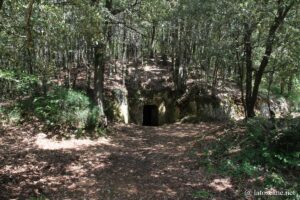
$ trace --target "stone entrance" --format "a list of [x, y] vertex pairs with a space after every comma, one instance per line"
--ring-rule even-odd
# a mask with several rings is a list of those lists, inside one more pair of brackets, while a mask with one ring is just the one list
[[159, 124], [159, 119], [158, 121], [159, 117], [158, 108], [156, 105], [144, 105], [143, 110], [143, 126], [158, 126]]

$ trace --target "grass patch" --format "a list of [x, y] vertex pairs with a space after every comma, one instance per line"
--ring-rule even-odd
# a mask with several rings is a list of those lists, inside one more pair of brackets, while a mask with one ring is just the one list
[[209, 199], [213, 197], [213, 194], [211, 192], [204, 190], [198, 190], [194, 192], [193, 191], [192, 197], [194, 198]]
[[27, 200], [48, 200], [48, 198], [46, 196], [42, 195], [35, 197], [31, 197]]

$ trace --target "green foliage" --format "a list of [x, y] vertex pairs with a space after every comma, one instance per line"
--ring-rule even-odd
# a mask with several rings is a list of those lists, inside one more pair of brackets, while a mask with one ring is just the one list
[[48, 200], [48, 198], [46, 196], [42, 195], [35, 197], [31, 197], [27, 200]]
[[275, 126], [269, 121], [265, 119], [259, 118], [255, 118], [248, 121], [247, 128], [248, 136], [247, 140], [249, 145], [244, 148], [243, 157], [249, 159], [258, 164], [262, 164], [267, 165], [270, 167], [279, 168], [294, 168], [300, 166], [299, 159], [300, 161], [300, 145], [299, 147], [300, 136], [299, 132], [300, 128], [300, 123], [295, 120], [286, 124], [288, 127], [279, 128]]
[[0, 92], [1, 96], [0, 98], [15, 98], [20, 96], [29, 95], [33, 93], [37, 88], [39, 82], [37, 77], [32, 75], [29, 75], [25, 73], [11, 70], [1, 70], [0, 68]]
[[[199, 142], [203, 148], [204, 153], [199, 160], [198, 164], [204, 168], [208, 174], [218, 174], [221, 176], [228, 176], [237, 181], [242, 183], [246, 181], [248, 185], [246, 187], [250, 187], [262, 189], [265, 188], [277, 188], [278, 190], [299, 191], [299, 184], [298, 170], [300, 166], [300, 159], [299, 155], [300, 147], [299, 141], [300, 119], [293, 119], [277, 120], [275, 124], [266, 119], [260, 118], [249, 119], [247, 123], [239, 126], [233, 126], [226, 131], [215, 140], [204, 144], [200, 137]], [[245, 185], [241, 185], [241, 191], [245, 189]], [[245, 132], [240, 131], [245, 128]], [[292, 200], [296, 196], [291, 196]], [[247, 181], [251, 180], [251, 184]]]
[[35, 98], [33, 102], [34, 110], [35, 114], [40, 118], [47, 121], [48, 125], [56, 125], [60, 124], [61, 125], [71, 123], [76, 127], [76, 123], [84, 123], [83, 121], [85, 113], [87, 114], [89, 103], [88, 98], [82, 94], [77, 92], [65, 89], [60, 88], [56, 88], [53, 92], [51, 92], [45, 97], [39, 97]]
[[22, 110], [17, 106], [12, 106], [8, 107], [0, 107], [0, 120], [3, 120], [10, 124], [15, 124], [20, 122], [22, 118]]
[[95, 130], [97, 127], [99, 123], [100, 113], [99, 108], [97, 107], [95, 107], [91, 109], [87, 118], [86, 126], [85, 127], [89, 130]]
[[293, 90], [288, 94], [288, 98], [293, 104], [293, 108], [294, 110], [299, 112], [300, 110], [300, 79], [298, 78], [296, 79], [295, 80]]
[[195, 198], [198, 198], [209, 199], [213, 197], [213, 194], [211, 192], [204, 190], [196, 190], [198, 191], [194, 191], [192, 195], [194, 199]]
[[254, 177], [258, 175], [261, 170], [261, 168], [260, 167], [253, 164], [246, 160], [241, 163], [240, 163], [235, 160], [227, 160], [222, 163], [222, 172], [227, 172], [232, 176], [236, 177], [236, 178], [241, 180], [245, 178], [246, 177]]
[[50, 127], [63, 126], [69, 126], [77, 128], [85, 128], [89, 129], [94, 128], [98, 125], [99, 121], [99, 112], [96, 107], [94, 107], [87, 96], [80, 92], [75, 91], [59, 87], [57, 87], [52, 91], [48, 93], [47, 96], [37, 97], [33, 100], [34, 114], [47, 123]]
[[9, 112], [7, 114], [8, 119], [9, 123], [18, 123], [21, 119], [21, 112], [20, 108], [16, 107], [12, 107], [14, 108]]
[[266, 185], [276, 187], [276, 186], [279, 187], [284, 187], [286, 184], [286, 182], [283, 176], [277, 173], [273, 172], [274, 173], [268, 174], [268, 176], [266, 178]]

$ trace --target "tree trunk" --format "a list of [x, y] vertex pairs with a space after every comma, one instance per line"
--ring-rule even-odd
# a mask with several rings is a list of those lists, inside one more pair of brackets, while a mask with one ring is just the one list
[[[247, 117], [254, 117], [255, 115], [254, 109], [257, 99], [260, 85], [262, 77], [269, 62], [270, 55], [271, 55], [275, 39], [276, 33], [279, 27], [283, 24], [284, 20], [287, 15], [289, 11], [295, 3], [294, 1], [288, 5], [284, 6], [283, 0], [278, 0], [277, 2], [278, 6], [277, 15], [274, 20], [274, 21], [269, 30], [268, 36], [265, 45], [265, 52], [255, 77], [254, 85], [251, 93], [252, 83], [252, 66], [251, 49], [252, 51], [251, 44], [251, 34], [250, 37], [247, 34], [247, 24], [245, 27], [246, 30], [245, 35], [245, 43], [246, 63], [247, 67], [246, 88], [246, 99], [247, 113]], [[251, 85], [249, 84], [251, 80]]]
[[[104, 103], [103, 99], [104, 85], [104, 75], [105, 71], [106, 55], [107, 54], [106, 47], [106, 43], [110, 44], [112, 31], [111, 33], [111, 31], [108, 22], [105, 22], [103, 29], [103, 31], [105, 34], [105, 42], [99, 41], [98, 42], [94, 47], [94, 101], [97, 106], [99, 109], [100, 115], [102, 119], [101, 120], [105, 119], [105, 121], [101, 121], [102, 124], [104, 122], [104, 125], [108, 124], [107, 123], [104, 111]], [[111, 0], [106, 0], [105, 3], [106, 8], [111, 12], [113, 7], [113, 1]], [[92, 1], [95, 3], [98, 1]]]
[[241, 93], [241, 99], [244, 111], [245, 117], [247, 117], [246, 113], [247, 113], [246, 109], [244, 90], [243, 81], [244, 83], [244, 67], [241, 61], [239, 52], [237, 50], [236, 53], [237, 65], [239, 76], [239, 85]]
[[[124, 27], [123, 34], [123, 39], [122, 54], [122, 85], [125, 86], [126, 78], [126, 63], [127, 47], [126, 38], [127, 32], [125, 28]], [[125, 20], [124, 23], [126, 23]]]
[[288, 93], [289, 95], [292, 91], [293, 87], [293, 75], [290, 75], [288, 83]]
[[156, 24], [154, 21], [152, 25], [151, 41], [150, 46], [151, 44], [150, 49], [150, 58], [154, 58], [155, 50], [154, 45], [155, 47], [155, 40], [156, 28]]
[[94, 68], [95, 66], [94, 73], [94, 101], [95, 103], [98, 107], [100, 112], [100, 116], [104, 116], [103, 96], [104, 84], [104, 76], [105, 62], [105, 58], [106, 48], [105, 44], [101, 43], [94, 47], [94, 54], [95, 52], [94, 59]]
[[26, 57], [29, 73], [32, 74], [33, 74], [33, 63], [34, 47], [32, 33], [31, 16], [32, 18], [33, 8], [34, 0], [30, 0], [28, 4], [27, 13], [25, 19], [26, 39], [26, 43], [27, 59]]
[[268, 87], [267, 99], [268, 101], [268, 107], [270, 115], [270, 117], [272, 121], [273, 123], [275, 119], [275, 114], [271, 108], [271, 101], [270, 99], [271, 87], [273, 83], [274, 75], [275, 71], [275, 67], [273, 67], [272, 71], [270, 73]]
[[212, 63], [213, 63], [214, 67], [212, 81], [211, 88], [212, 86], [212, 96], [214, 96], [218, 93], [217, 92], [218, 76], [219, 66], [217, 62], [217, 59], [219, 58], [214, 57], [214, 59]]
[[4, 1], [4, 0], [0, 0], [0, 9], [1, 11]]
[[245, 54], [246, 70], [246, 98], [245, 102], [246, 106], [246, 114], [247, 118], [256, 116], [255, 115], [254, 108], [253, 106], [253, 110], [251, 106], [252, 104], [252, 82], [253, 72], [252, 53], [252, 46], [251, 39], [253, 31], [250, 24], [246, 23], [244, 25], [245, 30], [244, 37], [244, 50]]

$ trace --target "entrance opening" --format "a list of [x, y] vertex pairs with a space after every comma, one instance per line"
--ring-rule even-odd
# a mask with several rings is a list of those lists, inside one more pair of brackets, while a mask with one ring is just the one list
[[145, 105], [143, 109], [143, 126], [158, 126], [158, 107], [155, 105]]

